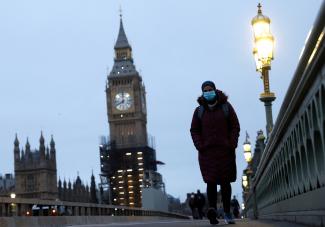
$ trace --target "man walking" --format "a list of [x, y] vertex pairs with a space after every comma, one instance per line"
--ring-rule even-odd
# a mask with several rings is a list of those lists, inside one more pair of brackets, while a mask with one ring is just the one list
[[231, 201], [231, 206], [233, 209], [233, 213], [235, 218], [239, 218], [239, 214], [240, 206], [238, 200], [237, 201], [236, 196], [233, 196], [233, 199]]
[[201, 85], [202, 94], [198, 99], [199, 106], [195, 110], [193, 116], [190, 130], [193, 142], [198, 152], [198, 156], [201, 173], [204, 181], [207, 185], [207, 194], [209, 206], [207, 216], [211, 224], [218, 224], [216, 208], [217, 196], [216, 186], [221, 185], [221, 193], [223, 202], [223, 206], [225, 214], [225, 222], [228, 224], [235, 224], [230, 211], [231, 189], [231, 182], [236, 181], [236, 171], [235, 150], [237, 146], [240, 128], [237, 116], [226, 95], [221, 91], [216, 89], [215, 84], [211, 81], [206, 81]]
[[204, 195], [199, 191], [201, 190], [197, 190], [197, 195], [196, 193], [195, 197], [198, 210], [199, 219], [203, 219], [204, 213], [203, 214], [203, 210], [205, 203], [205, 199]]

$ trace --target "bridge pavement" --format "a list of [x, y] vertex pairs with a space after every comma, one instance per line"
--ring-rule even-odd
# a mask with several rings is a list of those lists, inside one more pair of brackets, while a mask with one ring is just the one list
[[[177, 227], [211, 227], [212, 225], [209, 224], [208, 220], [182, 220], [170, 219], [172, 220], [150, 221], [135, 222], [125, 223], [114, 223], [106, 224], [84, 225], [74, 225], [69, 227], [125, 227], [129, 226], [144, 227], [164, 227], [168, 226]], [[230, 226], [245, 227], [302, 227], [303, 225], [296, 224], [287, 222], [269, 221], [252, 220], [246, 219], [236, 219], [236, 225], [232, 225]], [[219, 224], [214, 226], [226, 226], [223, 220], [219, 220]]]

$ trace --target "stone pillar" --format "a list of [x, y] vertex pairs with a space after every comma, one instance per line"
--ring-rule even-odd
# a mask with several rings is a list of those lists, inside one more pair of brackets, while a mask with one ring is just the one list
[[43, 205], [39, 205], [40, 209], [39, 210], [39, 216], [43, 216], [44, 215], [43, 210]]
[[3, 216], [5, 216], [5, 204], [0, 204], [0, 214], [1, 218]]
[[16, 215], [18, 216], [22, 216], [22, 204], [18, 203], [17, 205], [16, 203]]
[[4, 210], [5, 212], [4, 213], [5, 215], [3, 216], [9, 216], [10, 212], [9, 211], [10, 207], [8, 203], [5, 203]]

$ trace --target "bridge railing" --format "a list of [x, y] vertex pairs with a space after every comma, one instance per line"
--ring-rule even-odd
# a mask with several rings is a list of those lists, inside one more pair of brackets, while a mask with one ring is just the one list
[[15, 199], [4, 197], [0, 197], [0, 217], [23, 216], [91, 216], [153, 216], [175, 218], [188, 219], [188, 216], [183, 215], [174, 213], [151, 210], [141, 208], [137, 208], [122, 206], [116, 206], [101, 204], [85, 203], [71, 202], [61, 201], [47, 200], [31, 199], [15, 198]]
[[313, 26], [294, 75], [282, 105], [273, 130], [264, 149], [258, 168], [252, 182], [252, 186], [246, 202], [246, 209], [248, 216], [252, 217], [282, 219], [310, 224], [318, 224], [325, 220], [325, 205], [324, 201], [325, 189], [325, 50], [325, 2], [323, 2], [316, 20]]

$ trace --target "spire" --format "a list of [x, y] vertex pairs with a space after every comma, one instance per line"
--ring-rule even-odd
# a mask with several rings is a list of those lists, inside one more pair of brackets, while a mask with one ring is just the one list
[[95, 178], [92, 172], [91, 181], [90, 192], [91, 196], [90, 198], [92, 203], [98, 203], [98, 200], [96, 194], [96, 187]]
[[64, 177], [63, 186], [66, 190], [67, 186], [67, 183], [65, 178]]
[[27, 138], [27, 139], [25, 147], [26, 152], [30, 152], [30, 145], [28, 137]]
[[41, 130], [41, 135], [39, 141], [40, 142], [39, 149], [40, 155], [40, 159], [43, 160], [45, 159], [45, 154], [46, 156], [45, 152], [46, 152], [45, 146], [45, 142], [42, 131]]
[[62, 188], [62, 182], [59, 176], [59, 179], [58, 184], [59, 188]]
[[80, 179], [79, 175], [78, 175], [75, 182], [77, 186], [78, 185], [81, 185], [82, 183], [81, 179]]
[[24, 160], [25, 158], [25, 153], [23, 147], [21, 150], [21, 159]]
[[56, 154], [55, 143], [53, 137], [53, 135], [51, 135], [50, 148], [51, 159], [55, 159], [55, 152]]
[[120, 11], [120, 26], [118, 36], [116, 43], [114, 47], [115, 51], [114, 65], [108, 77], [116, 77], [132, 75], [138, 74], [138, 73], [133, 62], [132, 53], [132, 48], [130, 44], [129, 44], [124, 30], [122, 17], [122, 13]]
[[40, 141], [39, 139], [40, 144], [44, 144], [45, 141], [43, 136], [43, 132], [41, 131]]
[[53, 137], [53, 135], [51, 135], [50, 147], [52, 148], [53, 147], [54, 148], [55, 147], [55, 143]]
[[17, 134], [16, 132], [15, 137], [14, 143], [15, 147], [19, 147], [19, 141], [17, 135]]
[[17, 137], [17, 133], [16, 132], [14, 143], [14, 152], [15, 164], [20, 158], [20, 154], [19, 141]]
[[120, 25], [118, 37], [116, 43], [114, 47], [116, 49], [126, 48], [130, 48], [131, 50], [131, 48], [130, 44], [129, 44], [124, 30], [122, 17], [122, 13], [120, 10]]
[[46, 148], [46, 159], [49, 160], [50, 156], [50, 152], [49, 154], [50, 151], [48, 145]]

